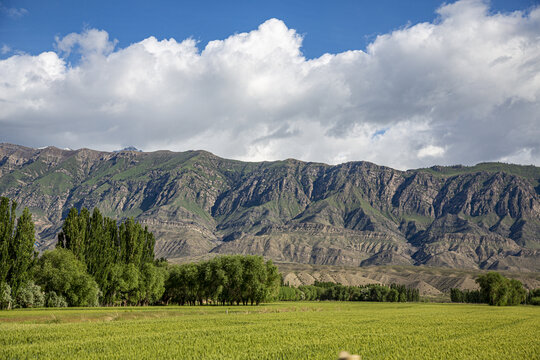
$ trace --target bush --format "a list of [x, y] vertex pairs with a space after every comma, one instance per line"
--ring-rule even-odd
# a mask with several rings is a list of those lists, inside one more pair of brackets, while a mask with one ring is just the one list
[[42, 291], [40, 286], [36, 285], [32, 280], [21, 287], [16, 295], [16, 303], [17, 307], [28, 308], [36, 307], [40, 307], [44, 306], [44, 295]]
[[534, 305], [538, 305], [536, 306], [540, 305], [540, 297], [533, 297], [529, 300], [529, 304]]
[[302, 285], [297, 288], [288, 286], [281, 286], [278, 299], [284, 301], [313, 300], [353, 301], [373, 301], [384, 302], [382, 301], [396, 302], [419, 301], [419, 289], [409, 288], [404, 285], [391, 284], [390, 287], [383, 285], [373, 284], [358, 286], [347, 286], [337, 283], [315, 281], [314, 285]]
[[46, 294], [45, 299], [45, 306], [48, 307], [67, 307], [68, 305], [66, 300], [63, 296], [57, 295], [55, 291], [51, 291]]
[[279, 290], [279, 294], [278, 297], [279, 301], [296, 301], [305, 300], [305, 296], [303, 292], [298, 289], [294, 287], [286, 286], [281, 286]]
[[451, 288], [451, 302], [470, 303], [485, 303], [486, 301], [482, 294], [479, 290], [461, 290], [456, 288]]
[[12, 307], [12, 303], [13, 301], [11, 295], [11, 287], [6, 283], [1, 283], [0, 286], [0, 309], [9, 309]]
[[540, 305], [540, 288], [535, 288], [537, 289], [531, 289], [528, 293], [526, 301], [527, 304], [534, 305]]

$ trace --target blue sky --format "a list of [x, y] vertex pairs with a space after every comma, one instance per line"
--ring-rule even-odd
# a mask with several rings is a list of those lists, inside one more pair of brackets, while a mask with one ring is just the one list
[[[301, 1], [293, 0], [258, 1], [249, 0], [237, 1], [152, 1], [144, 0], [122, 1], [100, 0], [40, 0], [26, 1], [2, 0], [3, 10], [0, 14], [0, 46], [5, 44], [12, 49], [33, 54], [51, 50], [55, 36], [63, 36], [72, 32], [79, 32], [85, 28], [105, 29], [111, 38], [117, 39], [120, 48], [150, 36], [160, 39], [173, 38], [180, 40], [191, 37], [199, 41], [198, 47], [204, 47], [208, 41], [225, 38], [235, 33], [250, 31], [269, 18], [278, 18], [304, 36], [302, 51], [307, 58], [317, 57], [325, 53], [337, 53], [353, 49], [362, 49], [379, 34], [383, 34], [410, 24], [432, 21], [436, 18], [435, 10], [445, 2], [438, 0], [376, 0]], [[491, 0], [491, 12], [505, 12], [526, 9], [538, 3], [538, 0]], [[9, 9], [25, 9], [20, 13], [10, 13]], [[2, 54], [3, 59], [10, 54]]]
[[133, 146], [146, 151], [205, 149], [223, 157], [252, 161], [292, 158], [329, 163], [364, 160], [401, 169], [494, 161], [540, 165], [540, 7], [537, 0], [515, 0], [387, 1], [176, 1], [28, 1], [0, 0], [0, 141], [35, 147], [51, 145], [75, 149], [85, 147], [107, 151]]

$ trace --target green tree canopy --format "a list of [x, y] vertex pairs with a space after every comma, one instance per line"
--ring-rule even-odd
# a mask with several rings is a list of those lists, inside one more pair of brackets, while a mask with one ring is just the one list
[[525, 301], [527, 294], [520, 281], [513, 279], [508, 279], [496, 272], [487, 272], [489, 273], [479, 276], [476, 280], [480, 287], [480, 292], [484, 301], [491, 305], [501, 306], [510, 305], [517, 305]]
[[96, 306], [98, 303], [99, 288], [94, 279], [87, 273], [85, 264], [76, 257], [70, 250], [58, 248], [54, 250], [45, 252], [38, 261], [34, 270], [34, 277], [38, 286], [39, 284], [46, 293], [55, 292], [56, 295], [61, 296], [66, 300], [69, 306]]
[[33, 281], [28, 281], [21, 287], [16, 295], [15, 304], [18, 307], [28, 308], [35, 307], [41, 307], [45, 305], [44, 300], [44, 295], [40, 286], [36, 285]]
[[279, 292], [280, 276], [274, 264], [270, 261], [265, 262], [261, 256], [247, 256], [235, 255], [218, 257], [204, 262], [175, 265], [170, 268], [169, 276], [165, 283], [165, 289], [164, 299], [168, 302], [191, 305], [208, 303], [219, 304], [257, 304], [277, 297]]
[[101, 290], [101, 303], [106, 305], [119, 304], [148, 304], [156, 302], [161, 296], [164, 290], [164, 277], [163, 269], [155, 269], [154, 260], [155, 237], [152, 233], [132, 219], [127, 219], [118, 225], [116, 221], [103, 215], [96, 207], [91, 214], [88, 210], [83, 208], [80, 212], [73, 207], [69, 213], [58, 236], [58, 242], [57, 247], [71, 250], [78, 259], [86, 264], [88, 273], [93, 276]]

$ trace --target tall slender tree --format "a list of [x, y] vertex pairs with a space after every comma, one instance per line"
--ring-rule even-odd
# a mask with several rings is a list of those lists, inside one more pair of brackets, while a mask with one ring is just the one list
[[12, 265], [9, 274], [9, 276], [13, 294], [17, 294], [20, 287], [30, 280], [30, 273], [29, 273], [34, 257], [34, 244], [35, 240], [34, 235], [34, 223], [33, 225], [31, 214], [26, 207], [17, 221], [17, 227], [10, 248], [11, 261]]
[[15, 213], [17, 205], [15, 201], [11, 202], [11, 206], [8, 198], [2, 197], [0, 200], [0, 283], [7, 282], [9, 273], [12, 266], [10, 251], [11, 244], [15, 227]]
[[105, 304], [112, 304], [117, 303], [128, 304], [151, 303], [156, 297], [156, 292], [162, 291], [164, 279], [161, 273], [153, 270], [155, 238], [152, 233], [131, 218], [117, 225], [116, 221], [102, 215], [96, 207], [91, 214], [87, 209], [83, 209], [79, 212], [75, 209], [70, 210], [59, 235], [59, 246], [73, 251], [77, 258], [85, 263], [89, 273], [94, 277], [101, 290], [102, 296], [101, 301]]
[[8, 284], [11, 290], [11, 295], [14, 299], [18, 292], [30, 279], [29, 271], [35, 256], [34, 247], [34, 226], [30, 212], [26, 207], [21, 215], [16, 221], [16, 211], [17, 205], [15, 201], [10, 202], [8, 198], [2, 197], [0, 200], [0, 284]]

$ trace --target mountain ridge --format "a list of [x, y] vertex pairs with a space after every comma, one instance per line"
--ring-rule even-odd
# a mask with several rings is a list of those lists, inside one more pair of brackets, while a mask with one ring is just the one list
[[50, 247], [66, 213], [72, 207], [99, 207], [105, 215], [120, 219], [130, 216], [147, 225], [158, 236], [157, 254], [174, 260], [218, 253], [242, 253], [259, 254], [278, 261], [355, 266], [378, 265], [424, 265], [520, 271], [540, 271], [540, 167], [498, 163], [483, 163], [472, 166], [440, 166], [402, 171], [364, 161], [333, 165], [289, 159], [278, 161], [252, 162], [224, 159], [203, 150], [180, 152], [161, 151], [151, 152], [126, 151], [107, 152], [88, 149], [64, 150], [53, 147], [36, 149], [10, 144], [0, 144], [0, 194], [14, 199], [34, 213], [40, 249]]

